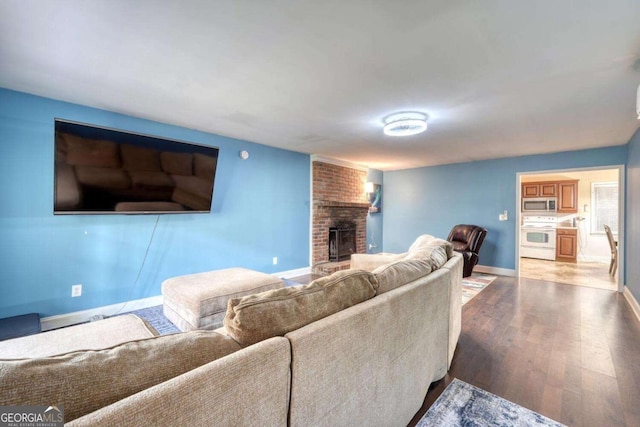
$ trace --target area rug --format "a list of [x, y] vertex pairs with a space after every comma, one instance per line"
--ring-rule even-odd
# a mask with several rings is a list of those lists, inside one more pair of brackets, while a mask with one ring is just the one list
[[125, 314], [134, 314], [145, 320], [162, 335], [177, 333], [182, 332], [177, 327], [164, 316], [162, 304], [157, 306], [132, 311]]
[[474, 297], [481, 291], [494, 281], [498, 277], [490, 275], [478, 273], [474, 273], [470, 276], [466, 277], [462, 279], [462, 305], [466, 304], [470, 300]]
[[487, 426], [504, 427], [529, 427], [533, 426], [546, 427], [567, 427], [542, 415], [474, 386], [457, 379], [454, 379], [418, 423], [417, 427], [445, 426], [450, 427], [483, 427]]

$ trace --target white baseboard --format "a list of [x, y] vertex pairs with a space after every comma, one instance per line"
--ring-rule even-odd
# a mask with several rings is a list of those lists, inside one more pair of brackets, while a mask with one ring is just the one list
[[627, 300], [634, 313], [640, 322], [640, 305], [631, 292], [627, 286], [624, 286], [624, 289], [623, 294]]
[[55, 329], [72, 325], [89, 321], [93, 316], [109, 316], [124, 312], [162, 305], [163, 301], [163, 295], [136, 300], [75, 312], [47, 317], [41, 318], [41, 329], [44, 331]]
[[474, 267], [474, 271], [489, 274], [494, 274], [504, 276], [513, 277], [517, 276], [514, 269], [507, 269], [481, 265], [477, 265]]
[[310, 274], [311, 270], [310, 266], [297, 269], [291, 270], [275, 273], [272, 274], [282, 278], [289, 278]]

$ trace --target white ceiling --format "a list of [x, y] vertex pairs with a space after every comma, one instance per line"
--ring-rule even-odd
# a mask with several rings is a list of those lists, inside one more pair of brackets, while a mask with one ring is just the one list
[[[439, 1], [411, 0], [268, 0], [185, 1], [129, 0], [0, 0], [0, 86], [12, 89], [288, 149], [346, 160], [385, 170], [626, 144], [640, 124], [635, 115], [636, 92], [640, 77], [633, 64], [640, 58], [640, 0]], [[397, 139], [382, 135], [382, 119], [390, 113], [415, 109], [431, 116], [427, 133]]]

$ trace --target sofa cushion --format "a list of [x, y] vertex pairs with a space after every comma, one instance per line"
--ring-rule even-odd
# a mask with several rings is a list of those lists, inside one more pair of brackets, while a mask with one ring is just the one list
[[411, 252], [419, 249], [423, 247], [427, 246], [433, 241], [436, 239], [434, 236], [428, 234], [424, 234], [416, 238], [416, 239], [409, 248], [408, 252]]
[[130, 179], [126, 172], [117, 168], [113, 168], [86, 166], [75, 166], [76, 175], [78, 182], [84, 185], [108, 189], [128, 189], [131, 185]]
[[117, 146], [114, 142], [108, 141], [87, 139], [66, 133], [62, 133], [58, 135], [63, 138], [66, 143], [66, 160], [68, 164], [73, 165], [91, 166], [95, 167], [116, 168], [120, 167], [120, 159]]
[[453, 252], [453, 245], [448, 241], [443, 239], [437, 238], [431, 235], [426, 234], [418, 237], [410, 247], [406, 255], [410, 255], [412, 252], [419, 251], [425, 248], [429, 248], [435, 246], [439, 246], [443, 248], [446, 253], [447, 259], [451, 257]]
[[447, 261], [450, 257], [447, 254], [445, 247], [436, 245], [433, 246], [425, 247], [419, 250], [411, 252], [404, 258], [405, 260], [420, 259], [427, 259], [431, 261], [434, 270], [441, 268]]
[[128, 171], [140, 171], [161, 172], [160, 155], [157, 150], [128, 144], [124, 144], [120, 146], [123, 165], [123, 168]]
[[174, 187], [174, 182], [172, 178], [168, 175], [163, 172], [139, 171], [133, 171], [129, 172], [133, 187], [138, 188], [151, 187], [149, 188], [164, 187], [170, 188]]
[[379, 285], [377, 294], [381, 294], [389, 291], [406, 284], [414, 281], [431, 273], [433, 269], [433, 262], [428, 258], [423, 259], [409, 259], [401, 260], [376, 268], [373, 272], [378, 281]]
[[174, 174], [188, 176], [193, 174], [193, 155], [190, 153], [160, 152], [161, 167], [163, 171], [168, 174]]
[[213, 189], [212, 185], [213, 183], [211, 179], [207, 180], [194, 176], [190, 176], [172, 175], [176, 188], [183, 190], [187, 192], [195, 195], [201, 198], [209, 199], [211, 197]]
[[227, 311], [224, 321], [225, 328], [230, 336], [241, 344], [246, 346], [274, 336], [282, 336], [289, 332], [371, 298], [376, 295], [378, 284], [376, 277], [371, 273], [359, 270], [344, 270], [316, 280], [307, 285], [279, 289], [229, 300]]
[[217, 162], [217, 158], [198, 153], [194, 154], [194, 174], [198, 177], [205, 180], [210, 181], [214, 179], [216, 168]]
[[238, 344], [228, 337], [209, 331], [194, 331], [189, 333], [170, 335], [130, 342], [104, 350], [76, 352], [53, 357], [4, 361], [0, 361], [0, 376], [2, 380], [0, 387], [0, 406], [27, 405], [63, 405], [67, 422], [189, 371], [195, 368], [239, 350]]
[[45, 357], [69, 353], [76, 351], [107, 349], [126, 342], [157, 336], [157, 331], [143, 319], [133, 314], [125, 314], [105, 319], [52, 330], [33, 335], [0, 341], [0, 359], [16, 359]]

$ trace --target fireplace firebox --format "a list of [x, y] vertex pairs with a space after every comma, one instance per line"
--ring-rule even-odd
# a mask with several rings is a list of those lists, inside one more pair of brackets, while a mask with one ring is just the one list
[[356, 253], [356, 223], [344, 222], [329, 228], [329, 261], [339, 261], [348, 260], [353, 253]]

